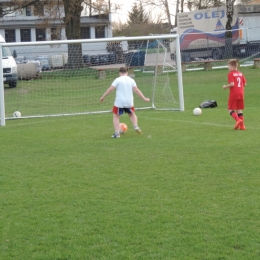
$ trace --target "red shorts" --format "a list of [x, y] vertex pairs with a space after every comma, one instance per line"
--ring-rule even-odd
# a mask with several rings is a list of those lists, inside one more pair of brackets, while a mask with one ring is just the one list
[[114, 105], [112, 111], [114, 114], [121, 115], [124, 113], [124, 112], [128, 114], [133, 114], [135, 110], [134, 111], [134, 107], [128, 108], [119, 108], [115, 106]]
[[228, 110], [243, 110], [244, 108], [244, 99], [233, 99], [229, 98], [228, 103]]

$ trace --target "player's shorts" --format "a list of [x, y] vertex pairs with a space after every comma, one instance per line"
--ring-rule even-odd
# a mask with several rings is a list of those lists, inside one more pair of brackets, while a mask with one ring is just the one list
[[228, 102], [228, 110], [243, 110], [244, 108], [244, 99], [229, 99]]
[[124, 113], [124, 112], [128, 114], [133, 114], [135, 110], [134, 111], [134, 107], [128, 108], [119, 108], [115, 106], [114, 105], [112, 111], [114, 114], [121, 115]]

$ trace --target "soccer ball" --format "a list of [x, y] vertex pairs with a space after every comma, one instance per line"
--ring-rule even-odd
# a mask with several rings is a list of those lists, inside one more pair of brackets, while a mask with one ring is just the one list
[[124, 133], [128, 130], [128, 126], [124, 123], [120, 123], [120, 133]]
[[200, 108], [196, 108], [193, 110], [193, 114], [197, 116], [202, 114], [202, 110]]
[[21, 112], [17, 111], [16, 110], [13, 114], [13, 118], [14, 117], [18, 118], [21, 117]]

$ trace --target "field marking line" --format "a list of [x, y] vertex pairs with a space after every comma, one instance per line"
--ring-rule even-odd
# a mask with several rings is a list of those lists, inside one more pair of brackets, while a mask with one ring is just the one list
[[[172, 119], [161, 118], [155, 117], [150, 117], [139, 115], [138, 114], [138, 118], [144, 118], [150, 120], [157, 120], [162, 121], [166, 120], [168, 121], [184, 123], [191, 124], [198, 124], [212, 126], [232, 128], [234, 126], [231, 124], [229, 125], [219, 124], [208, 122], [200, 122], [188, 120]], [[47, 121], [46, 119], [48, 118], [48, 122], [54, 122], [56, 117], [52, 119], [49, 117], [47, 117], [43, 119], [45, 120], [40, 120], [40, 118], [37, 118], [37, 121], [33, 121], [33, 118], [27, 119], [28, 121], [24, 123], [20, 123], [19, 126], [21, 126], [33, 124], [46, 123]], [[247, 129], [258, 130], [260, 130], [260, 128], [248, 126]], [[68, 119], [67, 115], [66, 117], [59, 117], [59, 121], [60, 120], [64, 121]], [[92, 116], [99, 117], [104, 117], [105, 114], [96, 114]], [[71, 115], [70, 120], [74, 120], [79, 118], [79, 116], [72, 116]], [[13, 125], [8, 125], [8, 127], [17, 127], [17, 125], [15, 124]], [[18, 120], [25, 120], [23, 119], [15, 119]], [[83, 115], [86, 116], [86, 117], [91, 115]], [[0, 128], [1, 130], [1, 125]]]
[[[165, 120], [175, 122], [185, 123], [190, 124], [198, 124], [211, 126], [226, 127], [230, 128], [231, 127], [232, 129], [233, 125], [232, 124], [228, 125], [212, 123], [208, 122], [201, 122], [186, 120], [172, 119], [168, 119], [152, 117], [142, 116], [138, 115], [138, 118], [144, 118], [146, 119], [163, 121]], [[260, 128], [252, 127], [247, 127], [247, 129], [260, 130]]]

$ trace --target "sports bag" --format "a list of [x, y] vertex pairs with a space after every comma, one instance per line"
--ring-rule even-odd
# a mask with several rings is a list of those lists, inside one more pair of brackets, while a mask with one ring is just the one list
[[200, 108], [212, 108], [217, 107], [217, 102], [214, 100], [207, 100], [205, 101], [200, 104]]

